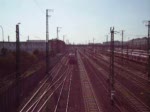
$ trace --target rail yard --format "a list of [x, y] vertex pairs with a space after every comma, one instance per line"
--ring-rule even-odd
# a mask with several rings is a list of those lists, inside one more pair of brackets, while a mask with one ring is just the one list
[[1, 0], [0, 3], [0, 57], [0, 112], [150, 112], [150, 17], [150, 4], [149, 0], [95, 0], [11, 0]]
[[[111, 57], [110, 50], [103, 51], [99, 48], [95, 48], [87, 46], [73, 46], [59, 58], [58, 58], [49, 71], [49, 73], [39, 79], [34, 77], [29, 77], [32, 72], [28, 72], [23, 74], [24, 80], [28, 76], [30, 80], [31, 78], [30, 84], [33, 84], [33, 80], [39, 80], [38, 84], [33, 86], [33, 90], [30, 90], [29, 94], [25, 95], [21, 97], [20, 105], [18, 108], [18, 112], [150, 112], [150, 83], [147, 77], [146, 67], [147, 63], [144, 62], [147, 58], [147, 54], [142, 52], [142, 56], [140, 51], [130, 51], [130, 56], [126, 53], [122, 54], [116, 48], [114, 58], [114, 89], [112, 94], [111, 86], [111, 82], [110, 61]], [[9, 105], [8, 101], [5, 102], [3, 101], [8, 99], [5, 99], [0, 103], [5, 107], [1, 108], [4, 112], [10, 110], [3, 104]], [[139, 60], [136, 60], [134, 54], [137, 54]], [[27, 81], [20, 85], [25, 87]], [[9, 99], [10, 96], [7, 96], [9, 100], [17, 101], [14, 99]], [[38, 69], [33, 67], [31, 71]], [[24, 93], [23, 89], [21, 92]], [[143, 56], [145, 58], [143, 61]], [[28, 85], [28, 87], [32, 85]]]

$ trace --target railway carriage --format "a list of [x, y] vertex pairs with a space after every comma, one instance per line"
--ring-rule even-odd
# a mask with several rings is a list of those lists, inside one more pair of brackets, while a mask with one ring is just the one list
[[77, 61], [75, 53], [69, 53], [69, 63], [72, 64], [76, 64], [77, 62]]
[[122, 55], [124, 59], [125, 59], [137, 62], [145, 64], [147, 63], [148, 56], [145, 54], [144, 54], [137, 52], [130, 52], [126, 53], [128, 52], [123, 52], [123, 55], [122, 54], [121, 50], [120, 52], [116, 51], [115, 50], [115, 55], [116, 57], [120, 57], [121, 59]]

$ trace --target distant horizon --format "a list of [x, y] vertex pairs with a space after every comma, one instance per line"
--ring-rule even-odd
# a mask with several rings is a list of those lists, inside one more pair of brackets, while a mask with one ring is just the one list
[[[89, 42], [87, 43], [68, 43], [71, 44], [71, 45], [76, 44], [74, 45], [83, 44], [84, 45], [93, 44], [93, 42]], [[122, 42], [127, 42], [135, 39], [139, 39], [148, 38], [145, 36], [143, 37], [133, 38], [129, 40], [124, 41]], [[46, 40], [42, 39], [44, 40], [40, 39], [42, 40], [38, 39], [40, 40], [34, 39], [36, 40], [31, 39], [33, 40], [29, 40], [30, 43], [30, 41], [33, 42], [31, 41], [36, 42], [36, 41], [38, 42], [42, 41], [40, 42], [46, 42]], [[98, 43], [102, 44], [106, 42], [108, 41], [106, 41], [102, 42], [94, 42], [94, 44], [98, 44]], [[27, 40], [24, 40], [22, 41], [19, 42], [27, 42], [29, 41]], [[58, 38], [52, 38], [54, 39], [48, 39], [50, 40], [54, 40]], [[117, 41], [121, 42], [121, 40], [115, 40], [113, 41]], [[4, 43], [7, 42], [5, 43], [9, 42], [7, 41], [9, 40], [5, 41], [4, 42]], [[15, 41], [9, 41], [10, 42], [17, 42]], [[3, 41], [0, 41], [0, 43], [3, 43], [3, 42]], [[68, 44], [67, 42], [64, 43]], [[107, 42], [110, 42], [110, 39], [109, 41]], [[59, 38], [58, 40], [60, 40]], [[62, 39], [61, 41], [63, 41]]]

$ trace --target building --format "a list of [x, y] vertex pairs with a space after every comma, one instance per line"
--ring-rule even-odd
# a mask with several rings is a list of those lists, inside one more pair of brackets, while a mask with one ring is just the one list
[[[25, 42], [20, 42], [20, 49], [23, 51], [32, 52], [37, 49], [40, 51], [45, 51], [45, 45], [46, 47], [45, 42], [36, 41], [32, 42], [34, 41], [27, 41]], [[14, 51], [16, 50], [16, 42], [3, 42], [5, 43], [1, 42], [0, 43], [0, 49], [4, 48], [3, 47], [7, 49], [7, 50]]]
[[147, 42], [148, 38], [146, 37], [142, 37], [144, 38], [139, 38], [133, 39], [128, 41], [127, 43], [129, 47], [129, 48], [140, 49], [146, 50], [147, 48]]
[[[29, 40], [25, 42], [20, 42], [20, 48], [22, 51], [33, 52], [34, 50], [45, 51], [46, 51], [46, 41], [44, 40]], [[54, 51], [56, 53], [63, 52], [65, 48], [65, 42], [62, 41], [57, 39], [51, 39], [53, 40], [49, 40], [49, 43], [50, 51]], [[15, 51], [16, 49], [16, 42], [0, 42], [0, 49], [4, 48], [3, 47], [10, 51]]]
[[[121, 41], [115, 40], [114, 42], [114, 46], [117, 47], [121, 47], [122, 43]], [[109, 41], [107, 42], [103, 42], [103, 45], [106, 46], [110, 46], [111, 44], [111, 42]], [[125, 43], [124, 41], [123, 46]]]
[[56, 53], [61, 53], [65, 51], [66, 46], [64, 41], [56, 39], [51, 39], [53, 40], [49, 40], [49, 43], [51, 47], [51, 52]]

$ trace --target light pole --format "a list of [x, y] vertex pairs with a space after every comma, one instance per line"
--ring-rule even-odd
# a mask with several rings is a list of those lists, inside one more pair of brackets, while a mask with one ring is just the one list
[[2, 26], [0, 24], [0, 28], [2, 29], [2, 35], [3, 47], [4, 49], [4, 31]]

